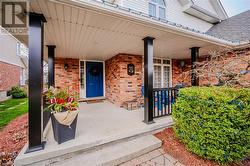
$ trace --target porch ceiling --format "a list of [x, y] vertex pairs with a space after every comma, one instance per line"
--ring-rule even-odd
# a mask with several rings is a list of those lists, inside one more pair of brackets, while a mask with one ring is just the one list
[[[30, 7], [32, 12], [41, 13], [46, 17], [47, 21], [45, 25], [45, 45], [56, 45], [56, 56], [59, 57], [75, 58], [91, 60], [106, 60], [119, 53], [123, 53], [143, 55], [143, 43], [142, 39], [147, 36], [155, 37], [154, 51], [154, 55], [158, 57], [175, 58], [190, 58], [190, 47], [201, 47], [201, 55], [206, 54], [211, 49], [218, 48], [218, 45], [211, 42], [209, 42], [193, 37], [167, 30], [168, 29], [161, 29], [156, 26], [152, 26], [121, 17], [118, 15], [110, 14], [97, 10], [93, 10], [86, 7], [82, 7], [60, 3], [56, 1], [40, 0], [33, 0]], [[47, 49], [45, 46], [45, 55], [47, 55]], [[27, 44], [27, 39], [23, 38], [23, 39]]]

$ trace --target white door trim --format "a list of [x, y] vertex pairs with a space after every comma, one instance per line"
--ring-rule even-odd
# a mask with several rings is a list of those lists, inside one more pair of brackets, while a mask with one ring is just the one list
[[[105, 88], [106, 87], [105, 84], [105, 61], [92, 60], [88, 60], [80, 59], [79, 62], [79, 85], [80, 99], [89, 99], [89, 98], [86, 97], [86, 72], [87, 72], [86, 69], [86, 62], [99, 62], [103, 63], [103, 96], [95, 97], [98, 98], [105, 98], [106, 91]], [[81, 66], [81, 61], [85, 62], [84, 63], [84, 90], [82, 94], [82, 97], [81, 94], [81, 90], [82, 92], [81, 87], [81, 68], [80, 64]], [[91, 99], [95, 99], [96, 98], [91, 98]]]

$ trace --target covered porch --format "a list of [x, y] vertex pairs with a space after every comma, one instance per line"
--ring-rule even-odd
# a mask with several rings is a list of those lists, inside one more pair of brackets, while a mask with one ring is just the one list
[[[155, 109], [164, 112], [166, 116], [171, 114], [171, 105], [174, 101], [175, 92], [171, 88], [179, 82], [175, 79], [182, 71], [179, 61], [186, 60], [192, 67], [198, 57], [206, 56], [208, 51], [233, 46], [233, 43], [218, 39], [195, 30], [164, 20], [157, 20], [139, 12], [123, 8], [119, 6], [97, 1], [84, 1], [48, 0], [42, 1], [36, 0], [30, 3], [31, 9], [29, 17], [29, 38], [19, 38], [29, 45], [29, 142], [21, 157], [28, 158], [33, 155], [40, 154], [47, 158], [55, 155], [54, 150], [65, 155], [69, 151], [80, 151], [90, 146], [103, 144], [107, 141], [113, 141], [162, 128], [172, 124], [171, 117], [157, 118], [160, 113], [155, 114]], [[106, 99], [104, 103], [88, 104], [81, 103], [78, 122], [76, 139], [71, 142], [60, 145], [56, 145], [51, 136], [43, 138], [43, 104], [42, 100], [43, 86], [43, 59], [48, 60], [49, 68], [49, 80], [48, 85], [62, 88], [71, 86], [72, 90], [78, 93], [81, 99], [96, 98]], [[97, 89], [93, 97], [93, 90], [88, 94], [88, 62], [99, 62], [99, 75], [96, 86], [91, 88]], [[135, 100], [139, 103], [141, 108], [134, 111], [126, 111], [126, 103]], [[155, 88], [156, 71], [154, 66], [160, 66], [160, 80]], [[198, 85], [193, 72], [188, 81], [190, 85]], [[161, 59], [160, 65], [155, 63], [153, 59]], [[96, 69], [89, 72], [89, 74], [95, 75]]]

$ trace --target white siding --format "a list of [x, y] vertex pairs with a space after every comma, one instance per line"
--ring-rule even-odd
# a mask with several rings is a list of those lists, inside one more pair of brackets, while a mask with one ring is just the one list
[[124, 0], [121, 2], [121, 6], [122, 5], [128, 8], [139, 11], [144, 13], [148, 13], [148, 0]]
[[1, 33], [1, 28], [0, 31], [0, 61], [3, 62], [15, 65], [24, 68], [24, 66], [20, 58], [20, 57], [17, 56], [17, 40], [13, 37], [8, 34], [4, 33]]
[[[205, 21], [190, 15], [183, 12], [183, 7], [179, 1], [177, 0], [165, 0], [166, 4], [166, 19], [173, 22], [199, 30], [204, 32], [211, 28], [214, 25]], [[125, 7], [127, 7], [134, 10], [140, 11], [144, 13], [148, 13], [148, 0], [117, 0], [116, 3]], [[204, 8], [205, 8], [213, 13], [215, 13], [215, 11], [212, 6], [209, 0], [196, 0], [195, 4], [196, 4]]]
[[204, 32], [211, 28], [214, 25], [212, 24], [195, 17], [190, 15], [183, 12], [183, 8], [181, 4], [178, 1], [174, 0], [168, 0], [166, 1], [167, 7], [167, 19], [176, 23], [181, 24], [185, 26], [199, 30]]

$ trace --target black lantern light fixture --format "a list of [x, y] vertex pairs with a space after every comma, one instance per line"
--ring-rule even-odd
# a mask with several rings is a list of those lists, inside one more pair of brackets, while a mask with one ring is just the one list
[[181, 60], [180, 62], [180, 66], [182, 69], [185, 65], [185, 60]]
[[64, 69], [67, 70], [69, 67], [68, 63], [65, 63], [64, 65]]
[[135, 74], [135, 68], [134, 64], [128, 64], [127, 67], [127, 73], [130, 77], [131, 76]]

